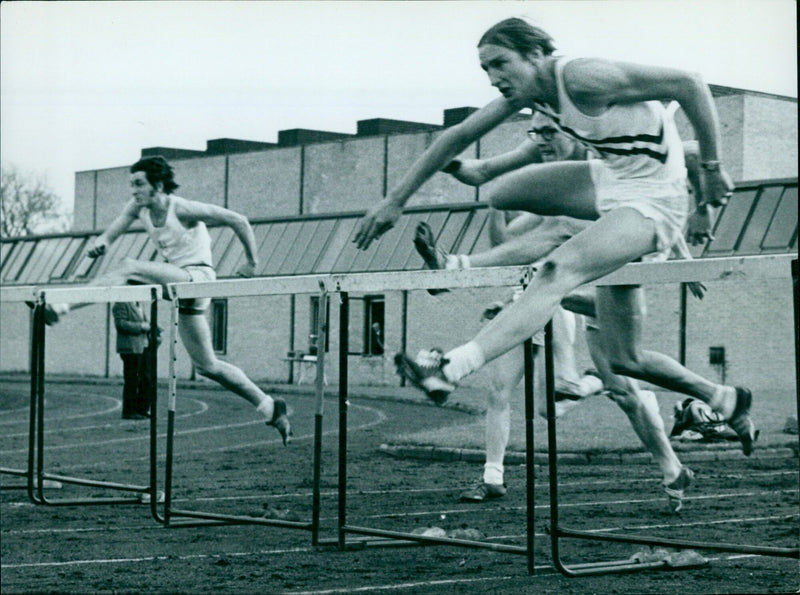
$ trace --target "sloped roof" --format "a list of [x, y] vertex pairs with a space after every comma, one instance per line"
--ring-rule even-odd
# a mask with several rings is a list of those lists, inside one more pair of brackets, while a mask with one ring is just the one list
[[[417, 222], [426, 221], [431, 227], [441, 247], [454, 253], [473, 253], [490, 247], [486, 225], [488, 211], [486, 203], [460, 203], [407, 209], [396, 226], [367, 251], [358, 251], [352, 241], [362, 212], [338, 213], [252, 221], [259, 254], [259, 276], [412, 270], [421, 268], [424, 264], [414, 249], [412, 241]], [[798, 246], [798, 196], [797, 179], [740, 183], [728, 205], [722, 209], [715, 225], [715, 239], [705, 246], [692, 248], [696, 258], [795, 252]], [[84, 257], [89, 242], [98, 232], [30, 237], [4, 240], [0, 244], [0, 283], [8, 285], [80, 284], [103, 273], [126, 256], [146, 260], [159, 260], [156, 250], [144, 231], [129, 231], [117, 240], [103, 257], [94, 260]], [[228, 227], [212, 227], [213, 252], [219, 278], [232, 277], [244, 260], [243, 247]]]

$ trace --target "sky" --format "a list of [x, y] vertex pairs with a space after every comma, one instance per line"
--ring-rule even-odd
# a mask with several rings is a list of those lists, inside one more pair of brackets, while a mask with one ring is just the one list
[[676, 67], [701, 73], [708, 83], [797, 97], [797, 48], [795, 0], [640, 0], [476, 1], [405, 2], [169, 1], [127, 2], [1, 2], [0, 7], [0, 161], [46, 181], [70, 210], [74, 199], [74, 172], [129, 165], [139, 158], [141, 148], [159, 146], [204, 150], [206, 140], [225, 137], [276, 143], [279, 130], [302, 128], [355, 133], [358, 120], [385, 118], [441, 124], [444, 109], [487, 104], [497, 95], [478, 65], [476, 43], [483, 32], [500, 19], [518, 15], [545, 29], [555, 40], [558, 54], [602, 57], [617, 60]]

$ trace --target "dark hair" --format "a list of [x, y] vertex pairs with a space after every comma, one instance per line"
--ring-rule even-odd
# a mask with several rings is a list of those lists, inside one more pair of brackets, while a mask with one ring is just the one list
[[174, 174], [173, 169], [165, 159], [161, 156], [153, 156], [140, 159], [130, 167], [130, 174], [141, 171], [145, 172], [146, 178], [150, 184], [154, 186], [160, 181], [163, 185], [163, 189], [166, 194], [170, 194], [180, 186], [173, 181]]
[[521, 55], [525, 55], [539, 48], [545, 56], [551, 55], [556, 49], [553, 43], [553, 39], [543, 30], [530, 24], [523, 19], [514, 17], [506, 19], [497, 23], [484, 33], [479, 42], [478, 47], [488, 44], [500, 46], [515, 51]]

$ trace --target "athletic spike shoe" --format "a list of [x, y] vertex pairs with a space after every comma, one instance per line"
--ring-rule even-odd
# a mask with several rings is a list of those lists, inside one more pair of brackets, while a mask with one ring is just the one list
[[448, 381], [444, 375], [442, 368], [448, 361], [443, 358], [443, 354], [439, 349], [429, 351], [421, 351], [415, 361], [403, 353], [398, 353], [394, 356], [398, 375], [405, 378], [422, 391], [437, 405], [443, 405], [447, 400], [451, 392], [457, 387]]
[[694, 477], [694, 473], [688, 467], [682, 466], [678, 478], [668, 485], [662, 483], [662, 487], [668, 498], [668, 502], [670, 509], [673, 513], [678, 513], [682, 508], [684, 496], [684, 491], [692, 484]]
[[[417, 251], [422, 258], [428, 268], [432, 270], [441, 270], [445, 269], [448, 254], [437, 246], [434, 236], [430, 227], [426, 222], [419, 222], [415, 230], [414, 245]], [[429, 295], [435, 295], [448, 292], [448, 289], [427, 289]]]
[[727, 423], [736, 433], [742, 444], [742, 449], [745, 456], [750, 456], [753, 449], [753, 445], [757, 438], [758, 434], [750, 417], [750, 411], [752, 403], [752, 393], [747, 389], [736, 386], [736, 406], [731, 417]]
[[505, 484], [490, 484], [482, 481], [461, 493], [459, 500], [463, 502], [479, 503], [489, 499], [493, 499], [500, 498], [506, 495], [507, 491]]
[[287, 445], [292, 435], [292, 431], [287, 412], [287, 407], [286, 402], [282, 399], [274, 399], [274, 411], [272, 419], [267, 425], [275, 427], [281, 435], [284, 446]]

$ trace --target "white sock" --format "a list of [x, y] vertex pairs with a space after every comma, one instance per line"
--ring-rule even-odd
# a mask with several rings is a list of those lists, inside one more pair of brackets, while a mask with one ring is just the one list
[[477, 343], [471, 341], [452, 350], [443, 356], [450, 361], [444, 366], [442, 370], [448, 381], [455, 383], [464, 377], [475, 371], [484, 365], [485, 359], [483, 352]]
[[460, 256], [459, 254], [460, 266], [461, 268], [466, 270], [472, 268], [471, 263], [471, 261], [468, 254], [461, 254]]
[[271, 397], [266, 397], [257, 407], [257, 411], [261, 413], [266, 418], [267, 422], [271, 422], [274, 414], [274, 401]]
[[483, 481], [488, 484], [503, 484], [504, 479], [504, 469], [502, 464], [485, 462], [484, 468]]
[[460, 260], [458, 255], [447, 254], [445, 261], [445, 270], [457, 270], [462, 267], [460, 267]]

